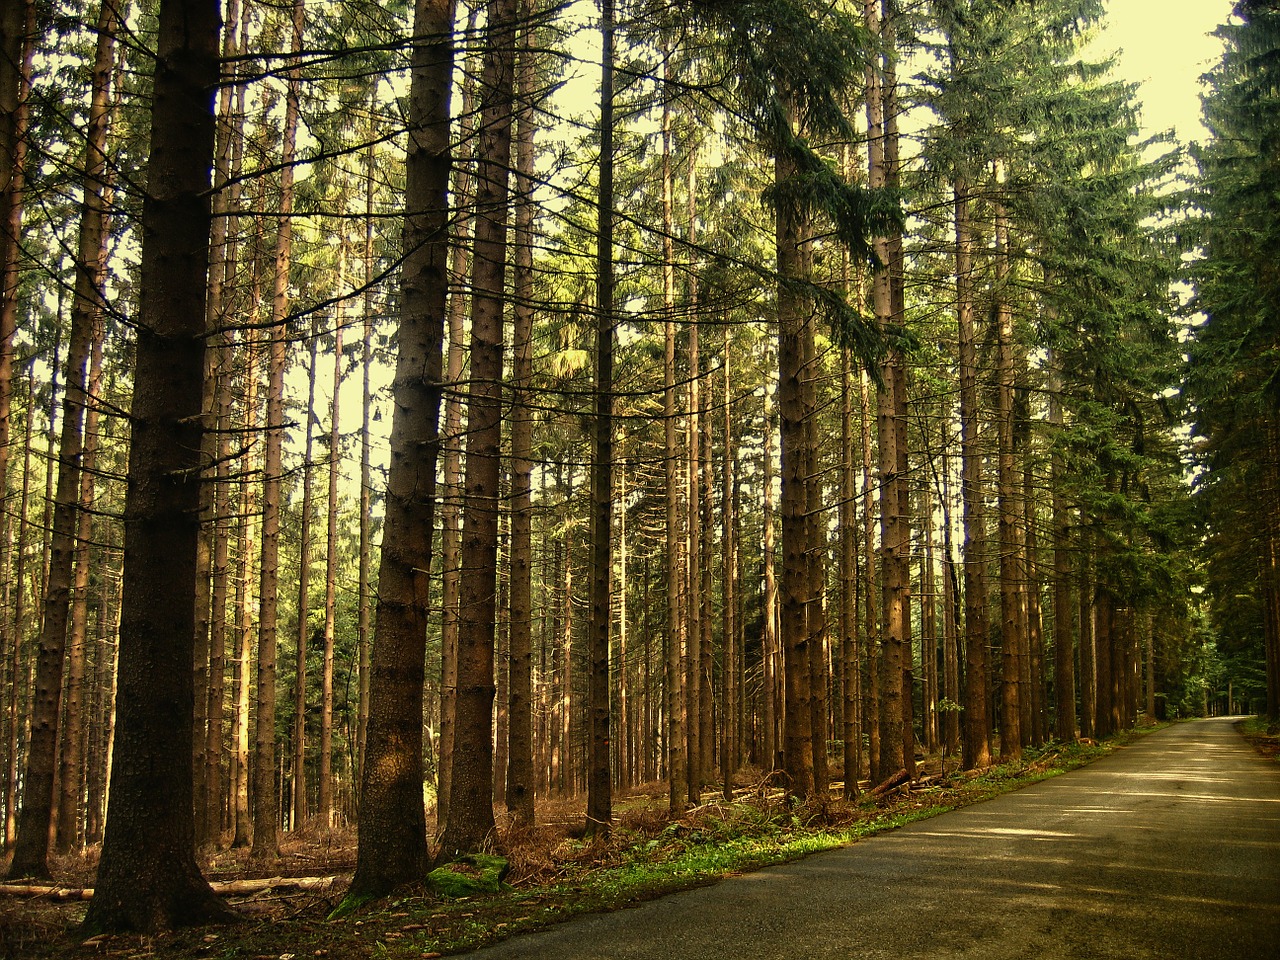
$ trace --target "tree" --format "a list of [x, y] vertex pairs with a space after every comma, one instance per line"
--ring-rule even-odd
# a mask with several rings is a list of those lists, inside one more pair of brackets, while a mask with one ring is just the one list
[[394, 408], [374, 644], [371, 652], [369, 717], [360, 795], [357, 867], [344, 906], [353, 906], [420, 878], [428, 865], [422, 786], [422, 714], [430, 566], [435, 508], [435, 473], [438, 454], [444, 320], [448, 289], [447, 256], [450, 97], [453, 61], [453, 4], [447, 0], [417, 0], [414, 17], [409, 102], [400, 322], [395, 376], [392, 387]]
[[600, 158], [598, 192], [595, 415], [593, 422], [593, 453], [591, 487], [592, 519], [590, 536], [592, 560], [589, 691], [590, 726], [586, 828], [587, 836], [607, 836], [612, 822], [610, 727], [610, 636], [612, 623], [613, 435], [614, 346], [613, 207], [614, 116], [613, 93], [615, 0], [602, 0], [601, 28], [602, 62], [600, 93]]
[[493, 807], [492, 716], [494, 697], [494, 648], [497, 617], [497, 555], [501, 465], [500, 456], [507, 228], [515, 50], [516, 6], [514, 0], [492, 0], [485, 36], [476, 173], [476, 200], [472, 284], [469, 411], [465, 469], [467, 497], [464, 510], [460, 565], [467, 572], [460, 593], [458, 656], [457, 731], [452, 759], [449, 815], [442, 828], [440, 857], [445, 860], [481, 849], [494, 825]]
[[109, 812], [95, 893], [83, 923], [86, 931], [149, 930], [228, 919], [232, 913], [204, 881], [195, 862], [192, 780], [194, 589], [198, 522], [207, 275], [209, 255], [210, 189], [215, 123], [211, 97], [219, 79], [219, 6], [203, 0], [163, 0], [160, 6], [144, 227], [130, 454], [125, 512], [125, 556], [120, 632], [119, 690]]

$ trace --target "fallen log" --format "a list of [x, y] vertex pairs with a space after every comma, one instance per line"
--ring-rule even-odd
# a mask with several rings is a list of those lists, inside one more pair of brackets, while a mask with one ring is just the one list
[[872, 797], [879, 798], [884, 796], [891, 791], [900, 786], [910, 781], [910, 774], [904, 767], [870, 791]]
[[[210, 886], [215, 893], [224, 896], [239, 896], [279, 889], [316, 890], [326, 890], [339, 880], [339, 876], [321, 877], [274, 877], [210, 882]], [[93, 888], [70, 888], [53, 885], [19, 884], [0, 884], [0, 896], [41, 897], [57, 901], [91, 900], [94, 892]]]

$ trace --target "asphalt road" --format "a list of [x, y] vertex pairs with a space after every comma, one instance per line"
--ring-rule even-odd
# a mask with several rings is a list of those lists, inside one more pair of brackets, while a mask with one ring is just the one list
[[1280, 959], [1280, 766], [1262, 760], [1225, 720], [1217, 718], [1170, 727], [1083, 769], [996, 799], [782, 867], [771, 868], [611, 914], [582, 918], [472, 954], [481, 960], [623, 958], [674, 960], [866, 958], [1168, 958], [1252, 960]]

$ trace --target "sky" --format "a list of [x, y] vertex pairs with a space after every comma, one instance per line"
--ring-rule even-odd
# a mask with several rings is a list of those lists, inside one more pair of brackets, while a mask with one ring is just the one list
[[1101, 51], [1120, 50], [1118, 72], [1122, 78], [1143, 84], [1138, 98], [1143, 102], [1143, 126], [1149, 134], [1173, 127], [1184, 142], [1203, 139], [1206, 133], [1200, 123], [1199, 77], [1215, 63], [1221, 52], [1221, 42], [1208, 34], [1229, 18], [1235, 0], [1109, 0], [1108, 22], [1098, 41]]

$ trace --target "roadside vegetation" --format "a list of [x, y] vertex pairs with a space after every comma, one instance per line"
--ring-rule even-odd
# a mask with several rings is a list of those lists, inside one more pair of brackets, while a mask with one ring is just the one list
[[[0, 956], [26, 960], [87, 956], [240, 959], [260, 958], [427, 958], [460, 953], [582, 914], [611, 910], [840, 846], [1062, 774], [1117, 750], [1158, 726], [1145, 726], [1099, 742], [1087, 740], [1026, 750], [1021, 760], [965, 774], [943, 766], [936, 755], [921, 765], [921, 781], [875, 794], [867, 787], [855, 801], [833, 796], [796, 803], [761, 778], [739, 775], [733, 803], [716, 796], [673, 820], [667, 813], [665, 783], [651, 783], [618, 799], [616, 825], [607, 838], [582, 839], [578, 806], [571, 801], [539, 807], [539, 825], [533, 828], [500, 827], [494, 849], [505, 854], [505, 872], [497, 893], [459, 893], [458, 878], [440, 878], [334, 919], [354, 863], [354, 836], [316, 835], [283, 850], [290, 874], [337, 874], [328, 888], [301, 890], [277, 886], [230, 899], [245, 921], [228, 927], [191, 929], [153, 937], [123, 935], [85, 940], [75, 935], [86, 904], [50, 898], [0, 898]], [[204, 865], [206, 875], [222, 879], [252, 877], [245, 853], [222, 853]], [[94, 859], [62, 858], [54, 867], [63, 888], [75, 888], [93, 875]], [[481, 882], [492, 882], [494, 864], [485, 860], [471, 870]]]

